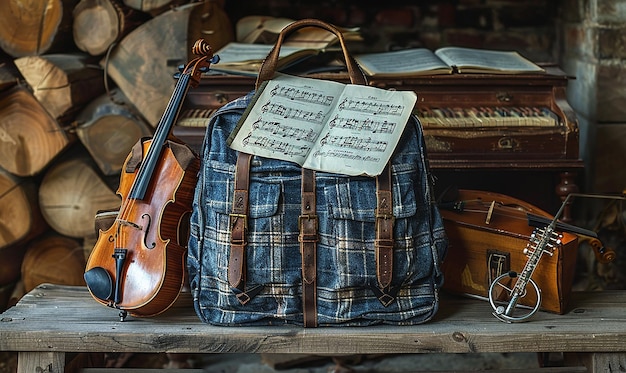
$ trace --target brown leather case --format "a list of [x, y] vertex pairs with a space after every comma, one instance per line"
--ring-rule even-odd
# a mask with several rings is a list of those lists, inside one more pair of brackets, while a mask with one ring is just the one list
[[[450, 243], [443, 267], [445, 281], [444, 290], [453, 293], [488, 299], [490, 285], [499, 275], [512, 271], [519, 273], [523, 270], [528, 258], [523, 252], [534, 228], [528, 225], [526, 218], [526, 212], [553, 219], [549, 214], [521, 200], [495, 193], [481, 191], [459, 190], [459, 201], [466, 201], [463, 211], [454, 211], [444, 207], [440, 208]], [[543, 254], [532, 276], [541, 291], [541, 310], [561, 314], [565, 312], [573, 283], [578, 245], [578, 235], [563, 232], [562, 244], [554, 249], [552, 255]], [[535, 294], [529, 294], [519, 302], [528, 306], [534, 306], [537, 302]]]

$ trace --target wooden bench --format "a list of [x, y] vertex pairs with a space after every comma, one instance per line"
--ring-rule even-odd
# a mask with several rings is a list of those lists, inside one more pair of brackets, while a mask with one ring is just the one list
[[85, 288], [44, 284], [31, 291], [14, 306], [0, 315], [0, 351], [18, 351], [18, 373], [33, 372], [64, 372], [66, 353], [79, 352], [207, 353], [296, 353], [321, 354], [470, 353], [493, 352], [562, 352], [568, 365], [583, 367], [568, 371], [611, 372], [623, 372], [626, 367], [626, 291], [574, 293], [568, 313], [561, 315], [539, 312], [525, 323], [506, 324], [493, 317], [487, 301], [444, 295], [436, 318], [429, 323], [416, 326], [326, 327], [306, 329], [296, 326], [258, 327], [216, 327], [201, 323], [193, 311], [189, 295], [184, 293], [176, 304], [164, 314], [153, 318], [128, 318], [122, 323], [118, 316], [118, 311], [104, 307], [93, 300]]

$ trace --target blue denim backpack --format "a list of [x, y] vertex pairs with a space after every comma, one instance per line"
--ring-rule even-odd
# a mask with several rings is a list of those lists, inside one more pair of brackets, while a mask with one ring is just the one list
[[[217, 325], [272, 325], [290, 323], [307, 327], [336, 325], [417, 324], [431, 320], [438, 308], [438, 293], [443, 281], [440, 264], [447, 249], [447, 241], [442, 220], [434, 200], [421, 126], [414, 115], [408, 122], [394, 154], [385, 171], [377, 177], [353, 176], [310, 171], [290, 162], [238, 153], [227, 146], [227, 140], [254, 95], [252, 91], [246, 96], [228, 103], [217, 111], [209, 121], [202, 149], [202, 162], [192, 210], [187, 265], [195, 310], [202, 321]], [[316, 20], [303, 20], [289, 26], [279, 36], [278, 47], [284, 35], [302, 26], [319, 26], [337, 34], [352, 76], [354, 69], [340, 34], [334, 27]], [[259, 79], [264, 76], [262, 67]]]

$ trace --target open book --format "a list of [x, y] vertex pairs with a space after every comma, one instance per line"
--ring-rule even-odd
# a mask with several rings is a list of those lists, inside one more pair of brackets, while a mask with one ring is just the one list
[[[237, 41], [229, 43], [215, 53], [220, 57], [219, 63], [212, 66], [212, 70], [230, 73], [249, 75], [257, 75], [262, 62], [273, 47], [281, 30], [294, 21], [287, 18], [277, 18], [266, 16], [247, 16], [237, 22]], [[281, 46], [277, 69], [282, 69], [309, 57], [317, 55], [338, 42], [336, 35], [324, 29], [317, 27], [305, 27], [295, 31], [286, 37]], [[350, 41], [360, 40], [361, 36], [358, 29], [339, 28], [345, 40]]]
[[545, 73], [544, 69], [524, 57], [515, 51], [502, 51], [478, 49], [459, 47], [444, 47], [434, 51], [424, 48], [418, 48], [378, 53], [363, 54], [353, 56], [363, 71], [368, 75], [374, 77], [396, 77], [401, 76], [405, 77], [436, 74], [469, 73], [509, 74], [532, 73]]
[[[215, 54], [219, 56], [219, 63], [211, 65], [211, 70], [221, 72], [253, 76], [257, 75], [263, 61], [274, 46], [273, 45], [261, 44], [254, 44], [234, 42], [230, 42], [220, 49]], [[277, 69], [281, 69], [310, 56], [316, 55], [320, 50], [283, 45], [280, 50]]]
[[395, 91], [360, 85], [346, 84], [331, 81], [297, 77], [288, 75], [280, 75], [261, 86], [227, 142], [232, 149], [250, 154], [294, 162], [305, 168], [354, 176], [363, 175], [375, 176], [380, 174], [391, 157], [417, 100], [416, 94], [412, 91]]
[[[294, 19], [266, 16], [247, 16], [242, 18], [237, 22], [236, 29], [236, 41], [243, 43], [268, 44], [275, 44], [279, 34], [285, 27], [294, 22]], [[307, 27], [298, 30], [288, 36], [286, 40], [290, 46], [314, 49], [320, 49], [328, 46], [336, 41], [336, 36], [332, 33], [318, 27]], [[347, 28], [337, 27], [346, 41], [361, 40], [362, 38], [358, 28]]]

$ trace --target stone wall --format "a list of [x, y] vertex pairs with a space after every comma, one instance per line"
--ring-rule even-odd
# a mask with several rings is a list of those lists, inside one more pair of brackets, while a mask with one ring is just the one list
[[577, 78], [570, 83], [568, 90], [568, 100], [578, 114], [581, 132], [581, 153], [586, 165], [585, 182], [587, 191], [619, 193], [626, 188], [626, 81], [626, 0], [562, 0], [561, 26], [562, 38], [560, 56], [563, 69]]

